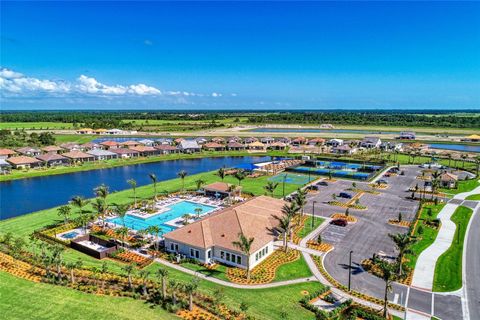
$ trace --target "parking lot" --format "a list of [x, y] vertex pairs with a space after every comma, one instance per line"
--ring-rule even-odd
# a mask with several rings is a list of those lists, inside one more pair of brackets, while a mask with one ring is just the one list
[[[374, 254], [382, 254], [393, 259], [396, 255], [394, 244], [387, 234], [404, 233], [409, 229], [388, 224], [388, 219], [397, 219], [400, 212], [403, 220], [412, 221], [418, 208], [419, 202], [407, 198], [412, 194], [407, 190], [418, 181], [415, 177], [421, 172], [419, 167], [409, 166], [401, 168], [406, 174], [387, 178], [389, 186], [386, 190], [379, 189], [377, 194], [365, 193], [359, 200], [360, 205], [367, 206], [366, 210], [349, 209], [349, 214], [357, 218], [357, 222], [344, 227], [329, 225], [322, 231], [322, 241], [333, 244], [335, 249], [325, 256], [325, 268], [333, 277], [344, 285], [348, 284], [348, 267], [350, 250], [352, 252], [352, 264], [354, 268], [352, 274], [352, 288], [359, 291], [381, 298], [384, 292], [384, 284], [382, 280], [365, 272], [361, 267], [361, 263], [364, 259], [371, 258]], [[346, 190], [352, 187], [352, 181], [339, 180], [324, 186], [320, 186], [319, 191], [310, 193], [305, 211], [311, 213], [313, 212], [313, 205], [315, 200], [315, 215], [329, 217], [334, 213], [345, 213], [346, 208], [331, 205], [327, 203], [333, 200], [332, 194], [338, 195], [343, 191], [355, 196], [355, 192]], [[394, 292], [390, 295], [390, 299], [403, 303], [402, 297], [406, 297], [406, 287], [398, 286]], [[357, 188], [369, 190], [368, 183], [355, 181]], [[349, 200], [344, 198], [342, 202], [346, 202]]]

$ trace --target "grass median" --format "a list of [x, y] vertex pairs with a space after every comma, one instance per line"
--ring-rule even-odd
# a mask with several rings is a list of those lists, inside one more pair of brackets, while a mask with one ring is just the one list
[[454, 291], [460, 289], [462, 285], [462, 273], [463, 254], [464, 240], [468, 224], [473, 212], [470, 208], [469, 208], [460, 205], [450, 219], [456, 224], [456, 229], [453, 241], [448, 250], [441, 255], [437, 261], [435, 268], [433, 287], [433, 291], [444, 292]]

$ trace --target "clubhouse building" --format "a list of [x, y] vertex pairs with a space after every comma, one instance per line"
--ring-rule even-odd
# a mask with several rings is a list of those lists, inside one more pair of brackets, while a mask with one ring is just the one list
[[[280, 217], [285, 201], [265, 196], [260, 196], [211, 214], [202, 219], [170, 232], [164, 236], [165, 240], [165, 249], [169, 252], [183, 255], [187, 257], [196, 259], [203, 263], [208, 264], [218, 262], [246, 269], [248, 260], [250, 268], [254, 267], [274, 251], [273, 244], [278, 235], [278, 220], [274, 217]], [[239, 234], [243, 234], [248, 238], [254, 238], [249, 257], [232, 243], [239, 240]]]

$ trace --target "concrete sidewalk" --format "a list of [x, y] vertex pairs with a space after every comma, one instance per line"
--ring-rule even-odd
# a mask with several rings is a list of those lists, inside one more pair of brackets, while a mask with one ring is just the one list
[[459, 206], [460, 205], [448, 203], [439, 213], [437, 218], [441, 220], [441, 226], [437, 237], [431, 246], [430, 246], [422, 252], [418, 258], [413, 277], [411, 286], [428, 290], [432, 290], [435, 266], [438, 259], [450, 246], [454, 238], [456, 227], [455, 223], [451, 221], [451, 217]]

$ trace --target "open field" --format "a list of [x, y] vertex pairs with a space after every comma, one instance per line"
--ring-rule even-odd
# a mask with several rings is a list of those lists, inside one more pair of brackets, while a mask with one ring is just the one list
[[68, 320], [81, 319], [102, 319], [106, 320], [115, 319], [180, 319], [158, 307], [152, 309], [148, 303], [128, 298], [112, 297], [89, 294], [63, 287], [48, 284], [36, 283], [17, 278], [5, 272], [0, 272], [0, 313], [5, 320], [41, 319], [64, 319]]
[[435, 272], [433, 286], [433, 291], [444, 292], [454, 291], [461, 288], [462, 284], [462, 269], [464, 240], [467, 227], [473, 211], [469, 208], [460, 205], [450, 219], [456, 224], [455, 236], [452, 243], [448, 250], [441, 255], [437, 261], [435, 268]]
[[53, 129], [51, 130], [68, 129], [73, 129], [73, 123], [51, 122], [0, 122], [0, 129], [8, 129], [12, 130], [16, 129], [35, 130], [46, 130]]
[[[470, 179], [472, 180], [460, 181], [459, 180], [458, 185], [456, 189], [439, 189], [440, 193], [441, 192], [452, 194], [456, 194], [470, 191], [474, 189], [478, 186], [480, 186], [480, 183], [478, 179]], [[469, 200], [473, 200], [475, 199], [471, 199]]]
[[480, 199], [480, 194], [474, 194], [469, 196], [465, 199], [468, 200], [475, 200], [479, 201]]

